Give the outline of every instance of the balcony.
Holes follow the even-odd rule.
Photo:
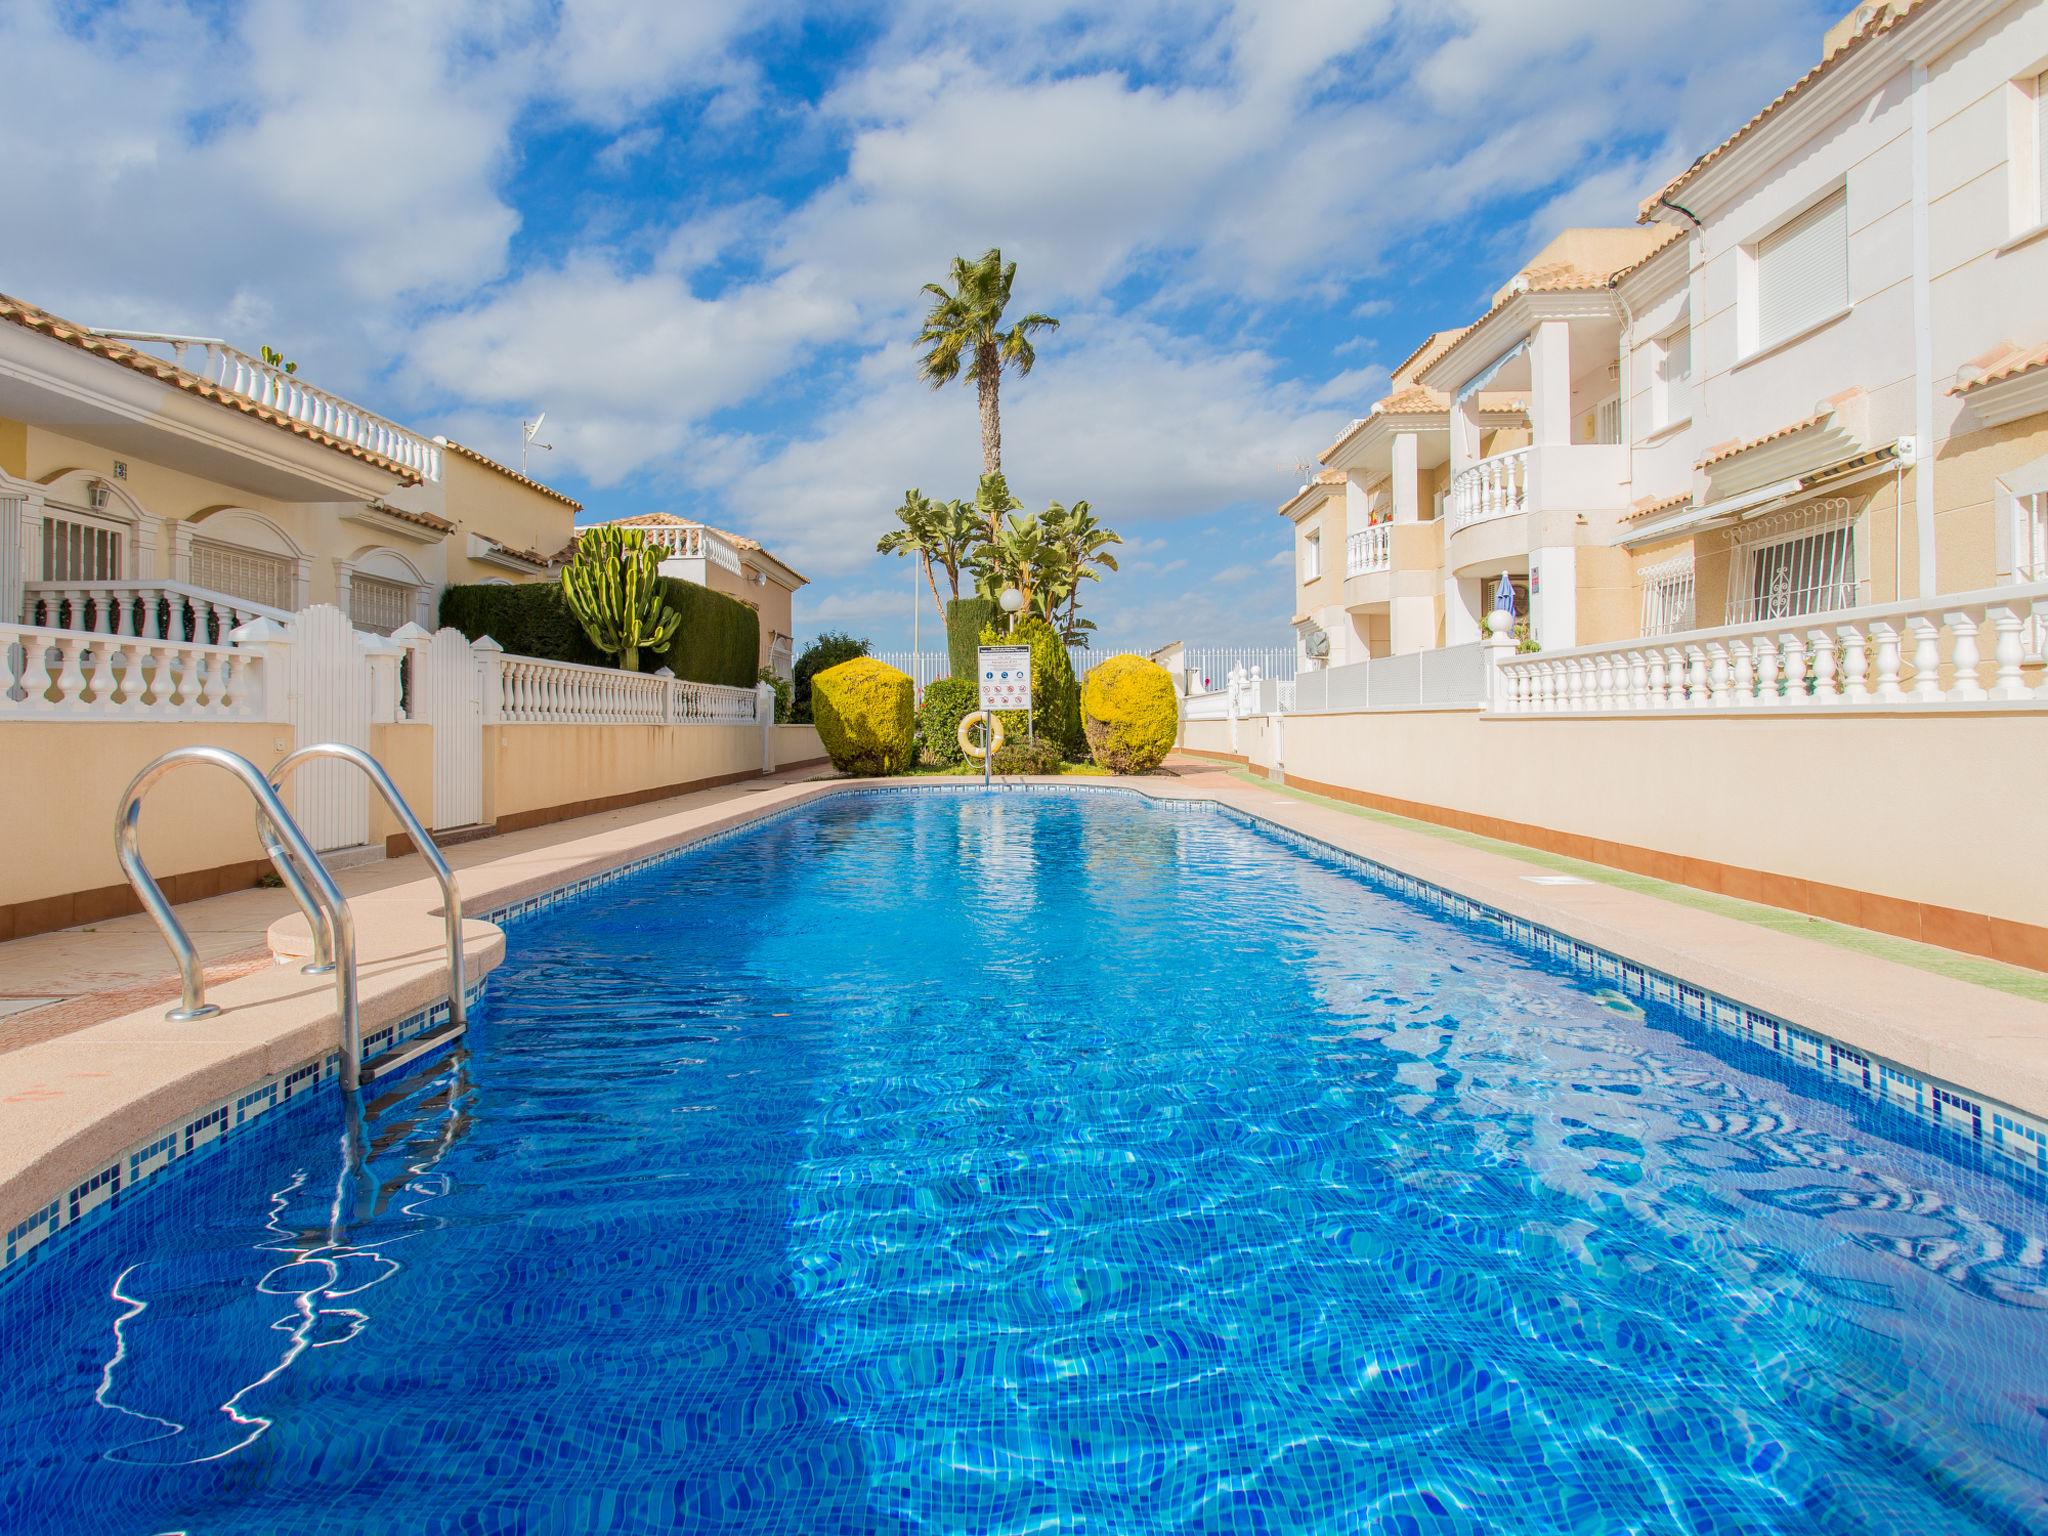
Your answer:
[[[1602,539],[1627,507],[1627,449],[1617,443],[1528,445],[1482,459],[1462,471],[1452,482],[1446,513],[1449,525],[1448,568],[1461,575],[1523,568],[1514,563],[1535,549],[1573,545]]]
[[[664,564],[669,560],[707,561],[737,575],[743,574],[739,551],[713,531],[700,524],[652,523],[627,525],[644,534],[648,544],[665,551]],[[685,577],[703,584],[701,574]]]
[[[1450,496],[1452,529],[1456,532],[1481,522],[1526,513],[1529,500],[1530,462],[1535,450],[1525,447],[1483,459],[1458,475],[1453,482]]]
[[[1347,542],[1346,576],[1350,577],[1385,571],[1391,567],[1391,527],[1387,524],[1379,524],[1350,535]]]
[[[253,401],[338,440],[351,443],[412,471],[426,481],[441,480],[441,448],[434,441],[334,394],[305,383],[293,374],[249,355],[218,339],[101,329],[92,333],[144,349],[169,350],[174,365],[219,387]]]

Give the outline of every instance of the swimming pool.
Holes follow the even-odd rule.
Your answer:
[[[1960,1157],[1884,1108],[1515,947],[1489,928],[1436,916],[1225,816],[1110,795],[920,791],[828,799],[520,921],[462,1054],[375,1108],[367,1176],[344,1180],[329,1097],[258,1123],[223,1151],[142,1192],[0,1292],[0,1531],[274,1532],[748,1529],[752,1531],[2019,1531],[2048,1528],[2048,1200]]]

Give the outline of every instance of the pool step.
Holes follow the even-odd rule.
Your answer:
[[[466,1026],[450,1020],[408,1040],[395,1049],[364,1062],[361,1068],[361,1082],[364,1089],[387,1085],[406,1075],[425,1063],[425,1059],[464,1035]]]

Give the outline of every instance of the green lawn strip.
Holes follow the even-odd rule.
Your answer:
[[[2048,976],[1998,962],[1787,910],[1762,905],[1333,799],[1288,785],[1272,782],[1238,767],[1230,775],[1237,780],[1366,819],[1406,829],[1550,870],[1649,895],[1686,907],[1810,939],[2032,1000],[2048,1001]]]

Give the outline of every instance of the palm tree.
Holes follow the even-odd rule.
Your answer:
[[[1059,326],[1058,319],[1039,313],[1028,314],[1007,330],[1001,329],[1016,271],[1015,262],[1004,263],[999,249],[993,247],[975,262],[957,256],[951,265],[952,289],[929,283],[921,290],[933,299],[917,341],[928,349],[920,364],[922,374],[936,390],[962,376],[963,366],[977,389],[984,475],[1001,472],[1001,439],[998,398],[1001,373],[1006,366],[1028,375],[1036,359],[1031,333]]]
[[[1111,546],[1123,543],[1120,536],[1095,518],[1087,500],[1080,500],[1068,508],[1052,502],[1043,518],[1050,542],[1058,549],[1069,574],[1064,596],[1068,606],[1063,630],[1069,641],[1085,636],[1078,613],[1080,583],[1084,580],[1101,580],[1097,566],[1114,572],[1119,569],[1116,558],[1107,552]]]
[[[934,580],[932,550],[936,520],[942,508],[922,495],[920,490],[913,488],[905,493],[903,501],[894,514],[902,525],[883,536],[876,545],[878,553],[916,556],[932,592],[943,629],[945,609]]]

